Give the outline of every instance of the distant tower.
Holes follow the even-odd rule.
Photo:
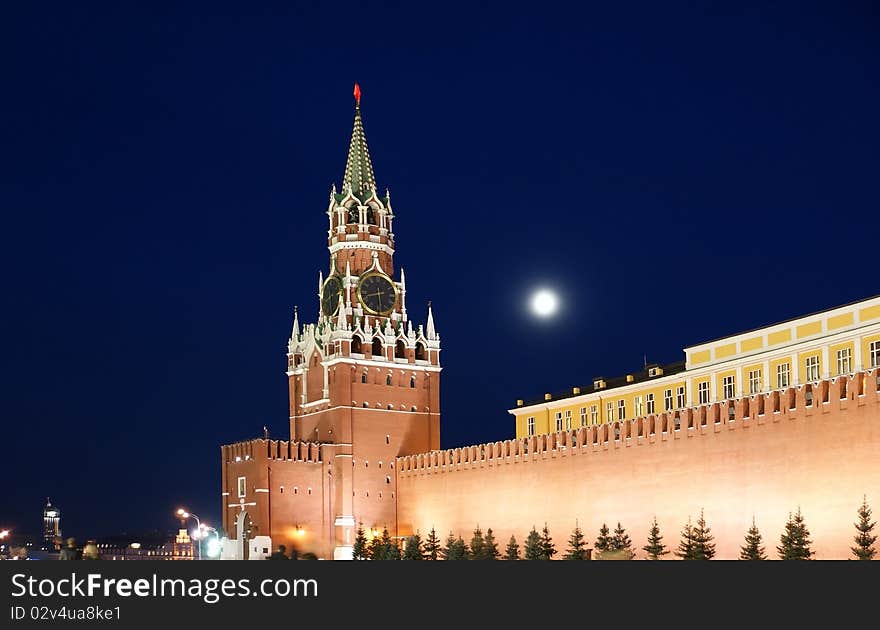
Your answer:
[[[43,512],[43,538],[45,548],[50,549],[57,548],[56,539],[61,536],[61,532],[60,523],[61,513],[60,509],[51,504],[49,497],[47,497],[47,502]]]

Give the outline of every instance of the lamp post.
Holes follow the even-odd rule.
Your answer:
[[[184,521],[191,517],[195,519],[197,523],[197,528],[195,531],[196,535],[192,536],[194,540],[198,541],[198,559],[201,560],[201,545],[200,540],[201,528],[201,524],[198,516],[194,514],[188,512],[182,508],[177,510],[177,515]]]

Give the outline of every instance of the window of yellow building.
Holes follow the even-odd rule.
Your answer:
[[[646,412],[650,415],[655,413],[655,407],[654,394],[649,392],[646,396]]]
[[[613,402],[608,401],[606,407],[606,422],[612,422],[614,419],[614,411]]]
[[[733,398],[735,395],[735,376],[732,375],[724,377],[722,381],[723,393],[723,397],[726,399]]]
[[[591,424],[595,425],[598,424],[598,405],[590,405],[590,418]]]
[[[709,400],[709,383],[705,381],[698,383],[698,396],[699,404],[708,404]]]
[[[565,429],[569,431],[572,429],[572,414],[571,410],[566,410],[565,413]]]
[[[677,389],[677,408],[684,408],[686,405],[686,390],[685,386],[679,386]],[[708,395],[708,384],[706,384],[707,390],[707,397]]]
[[[634,417],[638,418],[643,415],[643,400],[641,396],[634,396]]]
[[[819,356],[812,356],[805,359],[805,370],[804,377],[806,381],[818,381],[820,377],[819,370]]]
[[[555,413],[555,429],[557,432],[562,430],[562,412],[560,411]]]
[[[783,363],[776,366],[776,387],[780,389],[788,387],[790,386],[791,368],[789,363]]]
[[[880,340],[871,342],[869,349],[870,368],[880,367]]]
[[[580,419],[580,426],[583,427],[587,426],[587,408],[585,407],[581,407],[579,411]]]
[[[673,407],[673,394],[672,389],[666,389],[664,392],[664,411],[671,411]]]
[[[535,417],[527,417],[527,435],[531,436],[535,436]]]
[[[837,374],[849,374],[852,370],[852,353],[850,348],[845,348],[837,351]]]
[[[626,417],[626,409],[625,400],[622,399],[618,401],[618,413],[617,420],[624,420]]]
[[[762,392],[762,371],[759,369],[749,371],[748,375],[749,381],[749,394],[755,394]]]

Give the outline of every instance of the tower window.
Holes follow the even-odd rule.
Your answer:
[[[386,445],[390,445],[390,435],[388,434],[387,433],[385,437],[386,443]]]
[[[412,406],[411,408],[411,412],[415,412],[417,411],[417,407],[416,406]]]
[[[367,373],[368,372],[364,371],[361,376],[361,383],[367,383]]]
[[[415,351],[415,360],[426,360],[426,352],[425,347],[423,343],[420,342],[416,344]]]
[[[386,476],[386,484],[390,484],[391,483],[391,479],[390,476]]]
[[[392,384],[392,375],[390,374],[389,373],[386,377],[386,384],[387,386],[391,386]]]
[[[387,407],[388,410],[392,410],[393,408],[393,404],[388,404]]]
[[[352,339],[351,346],[351,352],[354,353],[358,353],[358,354],[362,353],[362,341],[359,336],[355,335]]]
[[[410,388],[415,388],[416,386],[416,378],[413,374],[410,379]]]
[[[373,357],[377,357],[382,356],[383,352],[383,346],[381,338],[375,337],[372,343],[372,353]]]
[[[398,340],[395,346],[395,358],[406,358],[406,348],[405,344],[402,340]]]
[[[238,497],[242,498],[246,496],[246,477],[238,477],[237,481],[237,485]]]
[[[364,409],[365,408],[368,408],[369,405],[367,401],[364,401],[362,405]]]

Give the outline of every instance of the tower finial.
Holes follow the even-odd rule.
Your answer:
[[[361,91],[358,83],[356,82],[355,81],[353,94],[356,101],[356,108],[359,109],[361,96]]]
[[[298,318],[298,307],[294,305],[294,314],[291,338],[293,342],[297,341],[300,333]]]

